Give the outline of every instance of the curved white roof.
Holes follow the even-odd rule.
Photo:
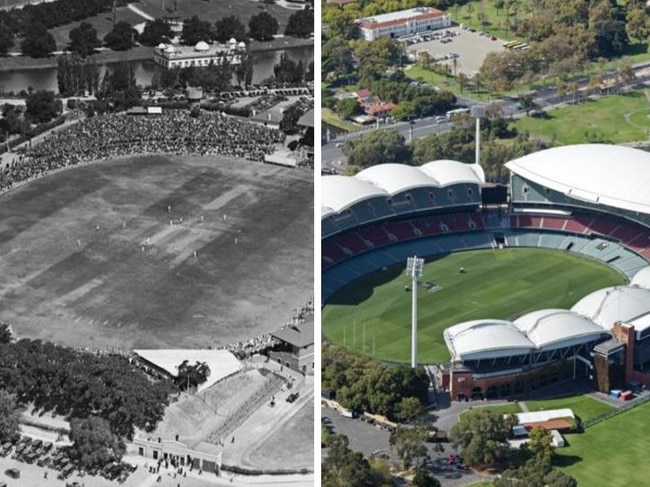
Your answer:
[[[204,41],[199,41],[195,46],[195,50],[198,51],[205,51],[209,50],[209,45]]]
[[[166,46],[165,44],[161,42],[157,47],[159,47],[157,48],[163,50],[167,47]]]
[[[650,265],[638,271],[631,280],[631,285],[644,288],[650,289]]]
[[[386,191],[371,184],[356,178],[339,175],[321,177],[321,207],[328,207],[337,212],[340,212],[345,209],[350,207],[360,201],[375,197],[387,196]]]
[[[231,39],[227,42],[230,44],[236,44],[237,42],[235,38],[229,38]]]
[[[514,321],[514,325],[525,334],[534,343],[538,350],[550,350],[588,342],[593,339],[597,339],[605,332],[602,328],[585,317],[571,311],[563,309],[546,309],[532,312],[522,316]]]
[[[336,212],[332,209],[328,207],[321,207],[321,218],[323,219],[335,213]]]
[[[603,144],[580,144],[553,148],[537,152],[506,163],[508,169],[524,178],[574,198],[593,202],[627,210],[650,214],[650,153],[635,148]]]
[[[176,50],[173,45],[171,45],[171,44],[167,46],[165,50],[166,53],[172,53],[176,52]]]
[[[487,359],[527,354],[535,349],[535,345],[511,322],[500,320],[474,320],[453,326],[444,330],[444,337],[453,360],[470,360]]]
[[[241,41],[238,43],[238,47],[241,48],[245,48],[246,46],[245,42]]]
[[[483,171],[480,166],[448,160],[432,161],[420,167],[415,167],[402,164],[390,163],[373,166],[362,171],[352,177],[339,175],[322,177],[321,206],[332,208],[335,212],[339,212],[366,198],[381,196],[391,196],[410,189],[420,187],[443,187],[454,184],[469,183],[479,185],[485,182]]]
[[[388,163],[370,167],[356,174],[354,177],[360,180],[369,182],[385,190],[388,194],[393,195],[413,188],[431,186],[440,187],[439,182],[417,167],[394,163]]]
[[[606,330],[610,330],[616,322],[620,321],[626,323],[635,325],[636,330],[640,331],[650,326],[650,289],[631,286],[616,286],[598,290],[586,296],[576,303],[570,310],[587,317]]]
[[[437,160],[423,164],[420,169],[439,182],[439,186],[444,186],[463,183],[472,183],[480,185],[485,182],[484,172],[481,167],[475,164],[466,164],[461,162],[450,160]]]

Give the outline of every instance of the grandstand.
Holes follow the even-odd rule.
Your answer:
[[[609,265],[631,281],[631,285],[604,289],[583,298],[570,310],[547,309],[539,302],[540,309],[511,321],[485,319],[461,323],[446,329],[444,336],[452,361],[441,365],[441,382],[456,397],[488,397],[507,396],[541,387],[561,379],[589,375],[602,391],[634,381],[650,385],[650,335],[650,198],[650,153],[635,149],[601,144],[586,144],[548,149],[509,162],[510,178],[508,198],[497,202],[483,198],[484,176],[479,166],[450,161],[434,161],[417,168],[396,164],[386,164],[366,169],[353,177],[331,176],[322,178],[322,304],[337,291],[368,273],[403,264],[409,255],[429,257],[467,250],[509,247],[547,248],[571,252]]]

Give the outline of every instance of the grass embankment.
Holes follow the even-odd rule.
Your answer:
[[[434,363],[448,360],[449,356],[443,337],[444,329],[455,324],[476,319],[510,319],[531,311],[546,308],[567,308],[592,291],[611,285],[621,284],[626,281],[619,273],[603,264],[574,255],[557,251],[533,249],[508,249],[499,251],[487,250],[455,253],[426,263],[421,281],[436,284],[435,292],[420,290],[418,301],[419,329],[418,348],[420,362]],[[323,311],[323,335],[329,341],[372,356],[391,361],[406,362],[410,359],[411,297],[403,288],[411,282],[399,268],[367,275],[335,293]],[[460,275],[458,269],[462,266],[468,271]]]

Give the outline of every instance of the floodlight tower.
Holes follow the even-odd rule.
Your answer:
[[[412,286],[411,290],[412,296],[412,319],[411,356],[411,364],[412,368],[417,368],[417,279],[422,275],[424,260],[425,259],[414,256],[407,259],[407,263],[406,274],[410,276],[412,280]]]
[[[480,119],[485,117],[485,106],[479,105],[475,105],[471,107],[471,113],[472,117],[476,119],[476,124],[475,147],[475,163],[480,166]]]

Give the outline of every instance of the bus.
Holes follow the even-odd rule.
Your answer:
[[[459,108],[457,109],[451,110],[447,112],[446,111],[446,115],[447,119],[451,119],[455,117],[455,116],[459,116],[467,113],[467,114],[471,113],[469,108]]]

